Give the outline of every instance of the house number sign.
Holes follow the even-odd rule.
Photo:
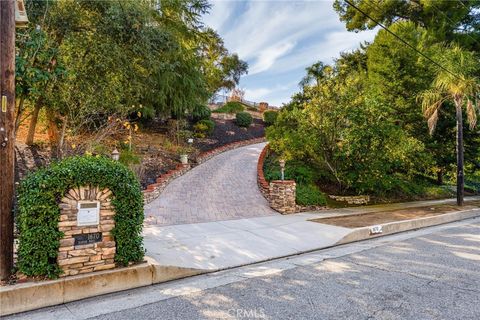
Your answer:
[[[91,233],[78,235],[74,235],[74,246],[91,244],[99,242],[103,241],[102,240],[102,235],[101,231],[96,233]]]

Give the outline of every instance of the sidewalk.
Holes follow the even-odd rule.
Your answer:
[[[282,216],[283,215],[203,223],[168,226],[157,226],[153,225],[144,227],[144,242],[147,254],[155,264],[197,269],[208,271],[220,270],[297,254],[329,247],[343,242],[352,234],[358,232],[362,228],[352,229],[311,222],[307,220],[319,218],[348,215],[404,208],[453,203],[454,199],[426,201],[327,210],[313,213],[304,213]],[[479,200],[480,197],[469,197],[467,201]]]

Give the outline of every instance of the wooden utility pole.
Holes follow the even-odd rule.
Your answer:
[[[456,110],[457,132],[457,206],[463,206],[464,202],[464,155],[463,132],[463,127],[462,104],[462,99],[455,97]]]
[[[13,210],[14,188],[14,123],[15,101],[15,0],[0,0],[0,102],[1,106],[0,113],[0,279],[6,279],[10,276],[13,265]]]

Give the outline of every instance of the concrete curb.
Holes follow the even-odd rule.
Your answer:
[[[264,163],[265,159],[269,150],[269,144],[267,144],[262,150],[259,156],[257,164],[257,183],[259,187],[259,189],[263,196],[268,200],[269,200],[269,185],[264,176],[264,169],[263,171]]]
[[[38,282],[30,282],[7,286],[0,287],[0,316],[4,316],[12,314],[65,303],[96,296],[150,285],[178,279],[205,273],[206,271],[198,269],[191,269],[172,266],[162,266],[149,262],[138,265],[82,275],[77,275],[55,280],[50,280]]]
[[[339,245],[364,240],[402,232],[428,227],[476,217],[480,216],[480,209],[471,209],[468,210],[442,214],[440,215],[415,219],[392,222],[377,225],[382,227],[382,232],[377,234],[372,234],[371,230],[372,226],[358,228],[352,229],[354,230],[335,244]]]

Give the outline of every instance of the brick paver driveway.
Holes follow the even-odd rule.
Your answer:
[[[268,206],[267,202],[260,192],[257,185],[256,168],[259,155],[265,144],[261,143],[240,148],[225,152],[194,168],[168,185],[159,197],[145,207],[146,222],[150,224],[167,225],[197,223],[264,216],[278,214]]]

